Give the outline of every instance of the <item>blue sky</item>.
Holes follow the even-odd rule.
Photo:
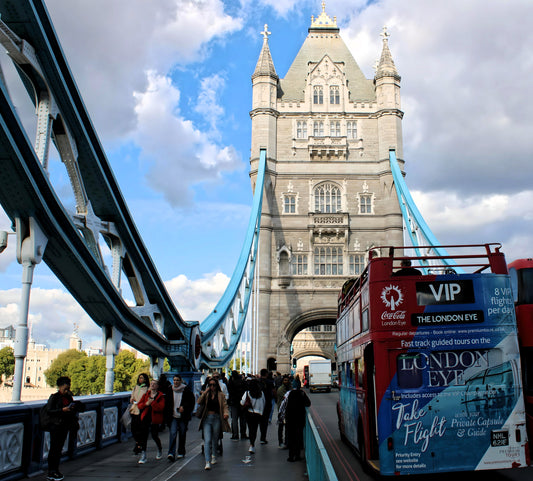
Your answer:
[[[248,169],[250,138],[251,78],[262,44],[261,32],[266,22],[271,33],[269,44],[278,75],[283,78],[306,37],[311,17],[321,12],[321,2],[316,0],[160,0],[154,3],[143,0],[47,0],[48,9],[86,105],[136,223],[160,273],[184,318],[201,321],[220,297],[238,258],[247,224],[252,198]],[[508,259],[531,256],[533,206],[531,148],[533,105],[529,100],[533,66],[527,29],[521,27],[524,18],[533,18],[533,3],[528,0],[481,0],[434,2],[423,0],[329,0],[325,12],[337,18],[343,38],[367,78],[373,77],[373,65],[381,53],[381,27],[388,26],[390,49],[402,79],[402,106],[407,183],[428,224],[442,243],[502,242]],[[86,346],[100,344],[99,330],[43,264],[36,269],[29,314],[35,339],[55,347],[65,347],[75,322]],[[16,324],[21,274],[12,245],[0,256],[0,325]],[[33,109],[21,89],[4,54],[1,60],[16,106],[29,132],[36,130]],[[66,207],[74,204],[63,165],[52,157],[50,178]],[[9,229],[8,218],[0,211],[0,229]]]

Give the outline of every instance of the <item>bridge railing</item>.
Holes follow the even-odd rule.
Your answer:
[[[0,481],[13,480],[35,475],[46,469],[46,465],[50,443],[49,433],[41,431],[39,423],[39,412],[45,401],[35,401],[22,404],[0,404]],[[63,456],[70,456],[76,447],[75,455],[84,454],[97,449],[101,449],[129,437],[131,433],[123,433],[120,421],[121,416],[129,403],[130,393],[125,392],[112,395],[97,395],[75,398],[85,403],[87,411],[79,414],[79,428],[76,439],[67,439],[63,451]]]
[[[306,423],[304,432],[305,454],[309,481],[337,481],[337,477],[326,450],[324,446],[309,410],[307,408],[306,417]]]

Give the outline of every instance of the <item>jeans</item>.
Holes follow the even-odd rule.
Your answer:
[[[258,427],[262,418],[261,414],[248,412],[247,411],[246,418],[248,426],[249,434],[250,445],[255,447],[255,440],[257,435]]]
[[[216,455],[217,446],[219,438],[221,425],[221,420],[219,414],[207,414],[204,420],[202,430],[203,428],[204,446],[204,452],[206,463],[210,463],[212,455]]]
[[[173,418],[170,428],[168,454],[175,456],[176,452],[176,439],[179,435],[178,448],[177,455],[185,455],[186,433],[188,429],[188,421],[185,421],[181,418]]]
[[[239,429],[241,437],[246,437],[246,421],[245,414],[242,409],[240,404],[230,406],[231,416],[231,420],[232,436],[236,438],[239,437]]]

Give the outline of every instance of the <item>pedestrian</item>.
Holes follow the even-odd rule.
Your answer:
[[[146,453],[148,436],[150,434],[157,447],[157,452],[156,459],[159,460],[162,458],[162,445],[159,436],[160,425],[164,422],[164,414],[165,400],[164,395],[159,389],[159,382],[153,379],[150,383],[150,388],[144,394],[138,404],[140,412],[141,427],[140,432],[140,438],[141,456],[137,463],[142,464],[147,463],[147,457]]]
[[[244,408],[246,413],[246,419],[248,427],[248,432],[250,444],[248,451],[253,454],[255,451],[255,442],[259,425],[261,421],[265,408],[266,403],[261,382],[256,379],[250,379],[247,385],[247,389],[241,399],[241,404]]]
[[[223,393],[227,401],[229,397],[229,394],[227,386],[225,382],[221,377],[220,373],[215,371],[212,376],[212,378],[216,380],[219,384],[220,389]]]
[[[142,450],[140,445],[141,433],[140,411],[138,407],[138,403],[141,399],[148,389],[150,383],[148,374],[144,373],[138,374],[137,382],[131,393],[130,399],[131,429],[132,435],[135,441],[135,445],[133,450],[134,454],[140,454]]]
[[[48,473],[47,480],[54,481],[59,481],[65,478],[59,471],[59,467],[62,450],[67,436],[70,432],[70,439],[76,439],[79,426],[77,417],[79,412],[85,411],[85,405],[78,401],[74,401],[70,389],[71,381],[68,377],[62,376],[57,379],[58,391],[50,396],[47,403],[46,410],[49,420],[48,426],[50,430],[50,445],[48,455]]]
[[[278,441],[280,449],[287,449],[287,431],[285,421],[283,417],[284,416],[280,416],[280,412],[281,404],[287,392],[291,391],[291,381],[288,375],[283,376],[281,384],[277,390],[276,396],[278,412]]]
[[[188,426],[195,403],[195,398],[193,393],[189,387],[184,383],[180,374],[173,375],[172,397],[170,400],[172,416],[172,420],[170,426],[169,443],[167,459],[174,462],[176,454],[176,439],[179,435],[178,443],[177,458],[180,459],[185,456],[186,435]]]
[[[260,423],[260,440],[261,444],[268,444],[267,437],[268,426],[273,404],[272,403],[274,396],[274,383],[267,369],[263,368],[260,372],[260,380],[262,384],[262,388],[265,399],[265,405],[262,417]]]
[[[303,433],[305,426],[305,420],[306,412],[305,408],[310,406],[311,402],[306,394],[299,386],[286,393],[286,403],[284,416],[287,427],[287,441],[289,452],[289,456],[286,461],[292,462],[300,460],[300,453],[303,446]]]
[[[235,369],[231,374],[228,383],[228,392],[229,396],[228,401],[231,416],[232,440],[239,440],[239,432],[242,439],[246,439],[246,421],[245,414],[242,409],[240,402],[245,390],[244,382],[241,375]]]
[[[225,396],[222,392],[218,381],[213,378],[208,378],[207,383],[207,389],[202,392],[197,402],[201,411],[201,419],[199,428],[202,432],[204,441],[205,470],[210,470],[212,465],[217,464],[216,454],[217,446],[221,431],[226,432],[232,432],[228,422],[229,416],[229,411]]]
[[[163,394],[165,398],[164,422],[162,425],[162,431],[165,425],[170,426],[172,422],[173,416],[172,409],[173,411],[173,393],[172,389],[174,385],[167,379],[166,374],[162,373],[159,377],[159,389]]]

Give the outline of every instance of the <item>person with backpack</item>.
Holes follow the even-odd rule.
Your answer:
[[[78,421],[78,412],[85,412],[85,405],[79,401],[74,401],[72,394],[70,390],[71,382],[70,378],[62,376],[57,379],[58,391],[50,396],[47,403],[41,411],[41,427],[45,430],[50,432],[50,445],[48,457],[48,471],[47,480],[52,481],[62,481],[64,477],[59,470],[60,459],[63,446],[67,437],[70,433],[71,439],[76,439],[79,426]]]

